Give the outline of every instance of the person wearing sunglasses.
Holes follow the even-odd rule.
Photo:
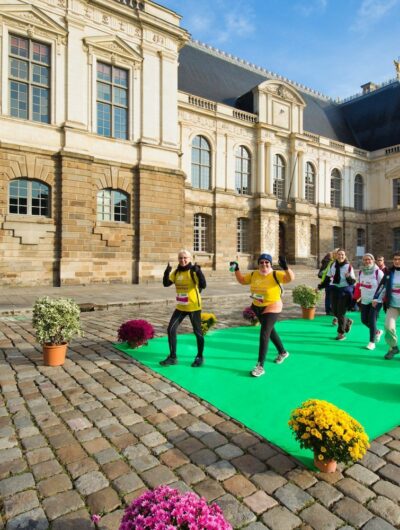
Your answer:
[[[256,366],[250,373],[253,377],[259,377],[265,374],[264,365],[268,350],[269,340],[271,340],[277,350],[278,354],[275,359],[275,363],[280,364],[289,356],[275,328],[275,324],[282,310],[282,292],[281,283],[288,283],[294,279],[294,272],[288,267],[286,259],[282,256],[279,257],[279,264],[283,271],[274,271],[272,267],[272,256],[266,253],[262,253],[258,259],[258,270],[248,273],[244,275],[240,272],[238,263],[235,261],[230,262],[230,268],[234,271],[237,281],[243,285],[250,285],[251,297],[253,301],[251,307],[261,324],[258,359]]]
[[[168,287],[174,284],[176,289],[176,308],[173,313],[168,326],[168,340],[170,353],[166,359],[160,361],[160,365],[165,366],[176,365],[178,361],[177,358],[177,329],[184,319],[188,316],[191,322],[196,338],[197,344],[197,354],[191,366],[194,367],[200,367],[203,363],[204,338],[201,326],[201,300],[200,291],[206,287],[206,281],[199,265],[191,263],[191,255],[189,251],[183,249],[178,252],[178,267],[173,271],[169,262],[164,272],[163,279],[163,286]]]

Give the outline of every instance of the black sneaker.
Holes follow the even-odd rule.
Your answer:
[[[395,355],[399,353],[399,348],[396,346],[395,346],[391,348],[384,357],[384,359],[389,360],[391,360],[394,356]]]
[[[178,361],[177,358],[177,357],[168,356],[168,357],[159,363],[161,366],[165,366],[176,365]]]
[[[349,333],[353,324],[353,320],[348,318],[347,321],[345,329],[346,334],[347,333]]]
[[[196,357],[192,364],[190,365],[193,367],[198,367],[202,366],[204,361],[203,357],[197,356]]]

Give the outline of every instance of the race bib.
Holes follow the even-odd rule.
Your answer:
[[[252,298],[260,303],[263,303],[264,301],[264,295],[260,294],[254,294],[254,292],[251,296],[251,298]]]
[[[176,296],[176,300],[178,304],[182,305],[186,305],[189,303],[189,299],[188,294],[182,293],[178,293]]]

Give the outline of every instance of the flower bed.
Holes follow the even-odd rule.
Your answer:
[[[167,486],[161,486],[146,492],[136,499],[126,508],[120,525],[119,530],[232,530],[231,525],[225,520],[221,508],[215,503],[208,505],[204,498],[200,498],[194,493],[190,492],[182,493]]]

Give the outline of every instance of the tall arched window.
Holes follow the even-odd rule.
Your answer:
[[[97,191],[97,219],[101,221],[128,222],[129,218],[128,211],[129,213],[129,199],[127,194],[119,190],[108,188]]]
[[[354,206],[355,210],[359,211],[363,211],[364,209],[364,184],[363,177],[359,174],[355,176],[354,187]]]
[[[251,157],[249,152],[245,146],[239,146],[235,154],[235,182],[236,192],[239,194],[250,194],[251,174]]]
[[[277,154],[274,158],[273,175],[273,192],[276,197],[281,200],[285,200],[285,189],[286,169],[286,165],[284,160],[282,156]]]
[[[210,252],[210,238],[211,234],[210,225],[210,216],[203,214],[194,214],[194,237],[193,248],[195,252]]]
[[[331,206],[337,208],[341,207],[342,199],[342,179],[339,170],[335,169],[331,173]]]
[[[241,253],[245,253],[249,252],[249,220],[246,218],[237,218],[237,252]]]
[[[208,140],[202,136],[196,136],[192,142],[191,176],[191,180],[193,188],[206,189],[210,189],[211,177],[211,149]]]
[[[46,184],[40,181],[21,178],[9,181],[9,213],[23,215],[50,216],[50,187]]]
[[[305,199],[309,202],[315,204],[315,191],[316,173],[313,165],[309,162],[306,163],[305,180]]]

